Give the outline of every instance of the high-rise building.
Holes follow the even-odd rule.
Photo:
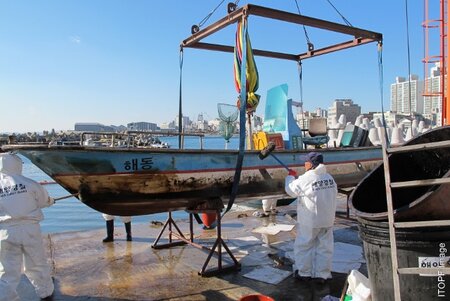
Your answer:
[[[361,113],[361,108],[359,105],[352,103],[354,102],[350,99],[336,99],[328,110],[328,125],[329,127],[334,126],[331,124],[334,116],[337,119],[339,119],[340,115],[344,114],[346,117],[346,121],[354,124],[356,120],[356,119]]]
[[[441,91],[441,71],[440,64],[438,61],[430,70],[430,76],[425,79],[425,84],[424,107],[423,114],[425,118],[431,120],[433,124],[442,125],[442,103],[441,96],[437,93]]]
[[[203,114],[204,113],[200,113],[198,116],[197,121],[194,127],[198,130],[199,130],[203,131],[208,129],[208,122],[204,119]]]
[[[396,77],[396,82],[393,84],[391,84],[391,111],[396,112],[402,114],[406,114],[417,113],[422,114],[424,109],[423,92],[423,83],[419,79],[417,75],[411,75],[408,81],[405,77]]]

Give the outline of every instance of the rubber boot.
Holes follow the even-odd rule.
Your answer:
[[[129,223],[124,223],[126,231],[126,240],[128,241],[132,241],[131,228],[131,222],[127,222]]]
[[[106,223],[107,237],[103,239],[103,243],[115,241],[113,236],[114,232],[114,220],[108,220],[110,221],[106,221]]]

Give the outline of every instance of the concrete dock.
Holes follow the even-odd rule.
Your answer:
[[[168,249],[153,249],[151,247],[163,225],[158,222],[147,224],[133,225],[133,241],[127,243],[122,222],[116,222],[115,241],[111,243],[101,243],[105,233],[104,229],[82,232],[76,232],[45,235],[45,241],[53,270],[55,285],[54,300],[222,300],[238,300],[245,295],[258,294],[269,296],[278,301],[301,300],[320,300],[327,296],[340,297],[349,271],[354,268],[366,274],[361,245],[355,220],[346,218],[346,197],[341,196],[339,203],[334,232],[335,238],[335,261],[333,265],[333,279],[323,284],[312,282],[303,282],[293,278],[291,264],[289,259],[295,237],[295,226],[292,230],[288,229],[295,225],[295,205],[280,207],[277,215],[262,218],[252,215],[257,209],[247,210],[242,209],[227,213],[222,221],[222,236],[227,245],[241,265],[242,270],[211,277],[203,277],[198,275],[209,253],[189,245],[179,246]],[[214,243],[216,230],[203,230],[200,225],[195,224],[194,229],[196,243],[209,247]],[[24,276],[18,288],[21,299],[29,301],[39,300],[27,279]],[[275,234],[265,234],[258,230],[275,228],[278,224],[286,228]],[[177,224],[188,238],[189,225],[187,221],[177,220]],[[355,256],[348,265],[341,258],[341,254],[351,252]],[[208,266],[212,268],[217,267],[217,261],[214,256]],[[222,252],[224,261],[230,258],[227,253]],[[162,240],[167,242],[167,237],[163,236]],[[338,250],[343,247],[348,249]]]

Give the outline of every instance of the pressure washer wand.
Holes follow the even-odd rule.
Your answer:
[[[75,197],[79,195],[79,193],[74,193],[76,194],[72,194],[56,198],[54,198],[54,200],[55,202],[61,200],[66,199],[71,197]]]
[[[259,158],[262,160],[266,158],[266,157],[270,155],[282,166],[288,171],[290,171],[289,167],[285,164],[278,158],[274,155],[272,153],[276,146],[275,143],[271,142],[269,142],[267,146],[263,149],[261,150],[259,154]]]

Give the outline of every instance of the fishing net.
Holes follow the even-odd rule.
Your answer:
[[[238,117],[239,113],[239,112],[238,108],[234,105],[219,103],[218,106],[218,111],[219,117],[222,121],[231,123],[236,121]]]
[[[236,128],[235,124],[229,122],[221,121],[220,120],[219,127],[219,131],[221,135],[226,141],[228,143],[234,132]]]
[[[218,106],[218,112],[220,120],[219,127],[219,131],[221,135],[226,141],[225,147],[227,150],[229,141],[233,134],[236,128],[235,123],[239,115],[239,111],[237,107],[229,104],[219,103]]]

